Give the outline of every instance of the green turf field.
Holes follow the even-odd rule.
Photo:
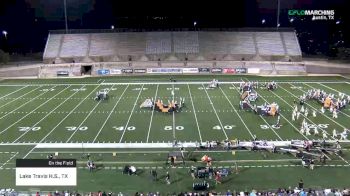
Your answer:
[[[207,152],[193,152],[188,154],[188,161],[185,166],[170,170],[174,178],[174,186],[168,187],[162,179],[154,183],[149,180],[148,171],[149,167],[157,167],[163,175],[168,168],[164,168],[166,153],[172,149],[86,149],[83,144],[92,143],[164,143],[171,142],[175,139],[182,142],[202,142],[214,140],[221,141],[227,139],[251,140],[255,137],[268,140],[322,139],[321,135],[304,136],[298,132],[304,117],[296,121],[291,120],[294,101],[308,89],[317,88],[336,95],[340,92],[350,95],[350,80],[339,77],[285,77],[273,78],[249,76],[173,76],[178,81],[171,83],[168,77],[160,76],[144,77],[116,77],[73,79],[17,80],[4,80],[0,82],[0,187],[15,187],[15,158],[45,158],[48,153],[59,152],[60,158],[75,158],[79,160],[78,178],[78,187],[67,188],[85,191],[103,190],[132,192],[141,191],[158,191],[167,192],[191,189],[192,180],[189,175],[187,167],[192,164],[201,165],[189,160],[198,159]],[[349,164],[350,156],[346,150],[343,157],[334,155],[326,166],[319,166],[315,171],[311,171],[300,167],[300,162],[292,156],[286,155],[255,152],[238,152],[235,156],[230,152],[220,151],[211,155],[216,158],[216,166],[235,168],[236,163],[240,171],[224,179],[225,183],[212,187],[219,191],[251,189],[253,187],[264,189],[277,188],[281,186],[295,186],[300,177],[311,187],[334,186],[339,188],[349,185],[346,174],[350,169]],[[238,81],[271,81],[277,80],[279,88],[273,92],[262,88],[257,90],[259,97],[257,105],[275,102],[280,105],[282,126],[278,129],[271,126],[276,123],[276,117],[266,117],[257,115],[250,111],[244,111],[239,108],[240,95]],[[312,126],[328,132],[331,140],[333,128],[340,132],[350,127],[350,107],[343,109],[336,120],[330,112],[320,113],[321,105],[314,101],[307,101],[306,106],[310,111],[306,121]],[[180,97],[185,97],[185,106],[181,111],[169,114],[138,107],[147,98],[162,99],[165,103],[174,98],[178,101]],[[144,169],[140,176],[121,176],[118,169],[127,163],[132,163]],[[99,166],[99,170],[91,174],[84,168],[86,160],[81,155],[89,151]],[[83,147],[71,149],[35,148],[36,144],[75,143]],[[94,101],[96,92],[103,89],[109,90],[109,99],[105,101]],[[216,89],[207,89],[207,84],[213,77],[226,82]],[[58,189],[54,187],[40,187],[41,190]],[[317,117],[311,116],[313,110],[317,110]],[[28,190],[28,187],[16,187],[20,190]],[[111,152],[117,152],[117,156],[113,157]],[[268,180],[263,176],[273,176]],[[336,179],[329,183],[328,178]],[[133,184],[127,183],[133,180]]]

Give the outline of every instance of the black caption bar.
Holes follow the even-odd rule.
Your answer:
[[[76,167],[76,159],[17,159],[16,162],[16,167]]]

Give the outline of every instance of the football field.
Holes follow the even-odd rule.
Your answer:
[[[340,77],[282,77],[278,78],[229,76],[215,77],[222,83],[215,89],[208,88],[208,83],[214,76],[175,76],[176,82],[171,82],[163,75],[153,77],[119,77],[43,80],[4,80],[0,82],[0,175],[0,188],[6,186],[14,187],[15,162],[16,158],[45,158],[48,153],[58,152],[65,158],[77,158],[80,162],[80,167],[84,170],[85,163],[80,154],[90,152],[103,167],[95,175],[108,175],[108,169],[112,169],[129,162],[142,165],[142,167],[162,166],[165,161],[163,154],[170,151],[162,148],[150,149],[106,149],[102,147],[93,149],[83,148],[89,144],[123,144],[128,145],[154,143],[154,144],[171,143],[175,140],[182,142],[196,142],[217,141],[238,139],[242,141],[256,138],[271,141],[322,139],[322,135],[306,135],[299,132],[303,120],[305,119],[311,130],[318,128],[319,132],[326,131],[330,140],[337,140],[331,135],[334,129],[340,133],[346,128],[350,129],[350,107],[343,108],[335,120],[329,111],[322,113],[320,104],[315,101],[306,101],[304,107],[309,109],[309,116],[301,116],[297,121],[292,121],[293,102],[310,89],[320,89],[338,96],[339,92],[350,96],[350,80]],[[261,153],[243,152],[235,156],[227,152],[220,152],[217,158],[219,166],[231,166],[234,161],[241,160],[240,168],[256,166],[266,167],[267,172],[274,172],[270,165],[287,165],[281,173],[286,174],[294,169],[297,173],[306,177],[310,171],[305,172],[302,168],[295,168],[298,162],[294,157],[285,155],[261,155]],[[256,105],[276,103],[280,106],[280,127],[275,127],[277,117],[257,115],[253,112],[240,109],[239,104],[240,98],[239,83],[243,81],[257,81],[261,83],[273,80],[277,82],[278,88],[271,92],[262,87],[256,89],[259,96]],[[149,108],[140,108],[141,103],[150,98],[159,99],[166,103],[172,100],[185,99],[185,105],[181,110],[173,113],[162,113]],[[333,155],[330,162],[335,168],[322,167],[323,175],[327,176],[330,170],[335,170],[341,182],[349,170],[350,155],[346,151],[343,156]],[[83,178],[77,183],[80,190],[89,191],[91,182],[85,179],[90,174],[85,170],[78,174]],[[95,101],[96,91],[108,90],[109,99],[99,101]],[[265,186],[253,181],[252,184],[236,186],[239,188],[256,187],[267,188],[272,187],[269,183]],[[63,149],[55,148],[60,144],[78,144],[81,148]],[[117,158],[110,156],[115,150],[119,152]],[[222,190],[230,188],[220,184]],[[104,184],[103,178],[96,183]],[[113,186],[107,183],[106,190]],[[186,175],[186,171],[178,174],[174,175]],[[47,147],[37,147],[44,143]],[[199,157],[204,153],[196,152]],[[137,179],[141,185],[143,180]],[[26,190],[25,186],[18,189]],[[312,116],[313,111],[318,115]],[[271,160],[264,163],[264,159]]]

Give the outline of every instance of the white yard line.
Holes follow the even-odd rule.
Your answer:
[[[32,128],[39,124],[39,123],[45,119],[51,114],[58,108],[71,98],[73,96],[80,91],[76,91],[67,98],[69,99],[66,99],[58,105],[48,113],[46,114],[48,115],[46,115],[33,125],[32,126],[30,130],[32,130]],[[27,131],[25,132],[14,141],[13,142],[13,143],[17,142],[17,141],[29,132],[30,131]],[[85,85],[81,87],[81,88],[85,87]]]
[[[349,165],[350,165],[350,163],[342,157],[336,153],[335,154],[346,163]]]
[[[203,83],[202,85],[204,90],[209,100],[210,104],[211,105],[216,116],[220,124],[221,128],[221,129],[223,132],[226,138],[227,141],[228,137],[224,129],[224,127],[217,113],[213,103],[207,91],[205,86],[204,85]]]
[[[99,83],[93,82],[85,82],[83,83],[63,83],[59,84],[55,83],[49,84],[0,84],[0,86],[21,86],[25,85],[32,86],[41,86],[43,85],[48,86],[52,85],[56,86],[69,85],[80,85],[78,86],[85,85],[89,86],[104,85],[130,85],[155,84],[153,85],[162,84],[167,84],[172,86],[173,82],[104,82],[97,84]],[[309,84],[322,82],[323,83],[337,84],[341,84],[345,81],[282,81],[274,80],[277,82],[281,84],[288,83],[309,83]],[[205,81],[201,81],[183,82],[179,81],[175,83],[178,84],[209,84],[210,82]],[[239,84],[240,82],[238,81],[236,82],[219,82],[219,84]],[[259,82],[263,82],[268,80],[259,80]],[[346,83],[350,84],[349,82],[345,82],[345,83]]]
[[[321,83],[316,83],[327,88],[336,92],[341,93],[342,93],[348,96],[348,94],[346,94],[335,89]],[[314,87],[307,84],[306,85],[312,88],[314,88]]]
[[[137,104],[137,102],[141,93],[143,90],[143,88],[144,84],[141,86],[141,90],[140,90],[136,99],[133,107],[128,119],[126,124],[125,124],[123,132],[121,138],[120,137],[119,143],[121,143],[124,136],[125,132],[127,129],[127,127],[133,114],[135,107]]]
[[[0,133],[1,134],[2,134],[10,128],[25,118],[29,115],[33,113],[35,111],[41,107],[58,95],[68,88],[69,87],[66,87],[54,96],[49,99],[38,106],[30,112],[25,115],[15,122],[13,123],[5,129],[3,129]],[[50,91],[47,91],[44,93],[48,92]]]
[[[147,137],[146,141],[147,143],[149,142],[149,138],[152,124],[153,118],[155,107],[155,105],[157,97],[159,85],[158,83],[156,90],[154,98],[154,100],[153,104],[151,117],[149,125]]]
[[[0,109],[5,106],[17,100],[30,93],[40,88],[41,86],[38,87],[20,96],[16,98],[11,101],[7,102],[7,103],[0,106]],[[32,100],[31,98],[30,102]],[[33,98],[34,99],[37,97]],[[28,102],[24,103],[25,104]]]
[[[42,138],[37,144],[38,144],[44,141],[58,126],[73,113],[74,110],[79,106],[94,92],[100,85],[97,86],[82,100],[64,117],[52,130],[51,128],[51,131]],[[23,159],[27,157],[35,148],[37,146],[34,146],[23,158]]]
[[[343,92],[341,92],[337,90],[322,84],[323,83],[318,83],[318,84],[327,88],[336,92],[341,93]],[[344,116],[350,117],[350,115],[349,115],[345,113],[340,110],[340,113],[346,115]],[[313,86],[306,84],[304,85],[306,85],[310,87],[311,88],[315,88]],[[345,95],[349,96],[349,95],[344,93]]]
[[[4,99],[3,98],[15,93],[23,89],[28,87],[28,85],[27,85],[19,89],[17,89],[17,90],[5,95],[1,97],[0,98],[0,99]]]
[[[336,121],[326,115],[318,110],[318,109],[315,108],[306,102],[305,103],[305,104],[312,108],[325,117],[332,121],[336,124],[343,128],[344,129],[345,129],[347,128]],[[278,86],[296,98],[299,98],[293,94],[281,86]],[[300,89],[297,90],[299,90],[305,93],[306,92]],[[291,85],[295,87],[293,84],[289,84]]]
[[[192,97],[190,89],[189,84],[187,84],[188,90],[190,97],[191,102],[193,110],[193,111],[195,118],[196,123],[199,136],[201,144],[203,142],[202,139],[201,132],[200,130],[198,121],[196,111]]]
[[[98,101],[98,103],[92,108],[88,114],[89,115],[86,115],[82,122],[78,125],[80,126],[77,126],[75,130],[71,135],[66,141],[67,144],[77,132],[77,130],[78,132],[80,128],[90,116],[93,112],[99,105],[102,101]],[[113,85],[112,87],[108,89],[107,93],[115,86]]]
[[[113,112],[117,106],[123,96],[127,89],[128,89],[129,85],[127,85],[117,101],[111,110],[110,112],[109,110],[109,114],[101,127],[93,140],[92,144],[93,143],[94,143],[98,137],[105,126],[110,117],[113,113]]]
[[[0,166],[0,169],[4,169],[3,168],[7,163],[8,165],[8,162],[12,160],[18,153],[17,151],[13,156],[12,156],[4,163]]]
[[[234,110],[237,115],[245,127],[246,129],[254,140],[255,137],[254,136],[246,124],[243,120],[242,118],[237,111],[229,99],[226,94],[222,89],[220,86],[219,88],[224,95],[227,100],[231,106]],[[234,88],[237,90],[235,87]],[[233,84],[232,86],[234,86]]]
[[[175,111],[171,112],[174,114],[172,114],[173,118],[173,128],[172,126],[173,130],[172,129],[173,132],[173,139],[176,140],[176,136],[175,131],[176,130],[175,127]],[[174,83],[172,86],[172,92],[173,90],[172,97],[172,101],[176,101],[174,100],[175,98],[175,94]]]
[[[294,124],[289,121],[284,115],[280,114],[283,119],[287,121],[290,125],[292,125],[293,128],[306,139],[308,140],[309,138],[305,136],[306,135],[300,133],[298,128],[295,127]],[[288,105],[292,108],[294,107],[292,106],[279,96],[275,93],[271,91],[272,93]],[[265,102],[270,103],[262,96],[260,96],[261,98],[265,100]],[[305,117],[304,114],[301,114],[301,115]]]
[[[285,101],[284,99],[280,98],[277,94],[273,93],[274,94],[278,97],[283,101],[292,108],[294,107],[292,106]],[[313,121],[308,118],[303,115],[305,114],[302,114],[307,120],[313,124],[315,124]],[[339,155],[337,156],[340,158],[349,165],[350,165],[349,162],[348,162],[345,160]],[[287,92],[291,94],[291,93],[284,88],[280,86],[278,87],[281,88],[285,90]],[[328,132],[321,128],[319,128],[323,131],[325,131],[329,136],[330,134]],[[297,132],[298,132],[302,135],[309,140],[307,137],[302,134],[297,130]],[[332,137],[333,139],[337,140],[336,138]],[[325,155],[327,154],[322,153]],[[292,85],[291,83],[290,85]],[[272,90],[271,92],[273,92]]]
[[[303,134],[300,133],[299,129],[294,126],[288,119],[284,117],[284,119],[292,125],[294,129],[306,139],[309,140],[309,138]],[[269,92],[271,92],[280,99],[284,102],[289,106],[292,108],[294,107],[291,105],[278,95],[272,91]],[[307,120],[313,124],[315,124],[311,119],[307,117],[303,114],[301,113],[302,116]],[[325,130],[322,128],[319,129],[323,131],[325,131],[329,136],[329,133]],[[335,139],[337,138],[332,138]]]

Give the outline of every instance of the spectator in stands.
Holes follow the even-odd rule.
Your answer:
[[[36,196],[40,196],[39,192],[36,192]]]

